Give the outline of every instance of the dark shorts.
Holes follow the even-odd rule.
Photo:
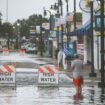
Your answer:
[[[79,86],[83,85],[84,81],[83,77],[79,77],[77,78],[73,78],[73,83],[75,86]]]

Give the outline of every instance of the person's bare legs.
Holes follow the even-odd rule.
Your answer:
[[[76,88],[76,94],[74,95],[75,99],[78,99],[79,97],[79,86],[75,86]]]
[[[82,90],[82,86],[80,84],[79,89],[79,96],[78,94],[79,98],[78,96],[79,99],[83,99]]]
[[[78,98],[82,96],[82,87],[80,86],[76,86],[76,95]]]

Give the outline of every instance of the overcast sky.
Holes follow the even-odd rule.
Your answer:
[[[49,9],[52,4],[53,6],[56,1],[57,3],[57,0],[5,0],[0,0],[0,11],[2,14],[2,21],[6,21],[7,20],[12,23],[16,21],[18,19],[23,19],[23,18],[27,19],[30,15],[37,14],[43,14],[43,7],[46,7],[44,8]],[[69,0],[69,11],[72,12],[73,10],[73,1],[75,0]],[[66,11],[65,4],[65,0],[61,0],[63,1],[63,8],[64,12]],[[79,0],[77,0],[77,10],[79,10],[78,3]],[[7,1],[8,1],[8,6],[7,5]],[[7,6],[8,8],[7,10]]]

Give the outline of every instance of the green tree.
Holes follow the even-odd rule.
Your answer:
[[[7,22],[6,22],[2,24],[1,27],[1,34],[2,32],[1,36],[5,36],[5,34],[8,34],[10,38],[11,36],[12,38],[13,32],[13,27],[11,23]]]
[[[81,12],[77,12],[76,15],[76,21],[78,22],[82,22],[82,13]]]
[[[29,35],[30,27],[31,26],[41,25],[40,24],[40,15],[32,14],[34,15],[29,16],[29,18],[28,19],[24,19],[20,20],[18,19],[14,24],[14,25],[16,28],[15,32],[17,32],[17,28],[19,28],[20,33],[21,37],[24,36],[29,37],[30,33]],[[43,18],[42,16],[42,24],[44,22],[48,22],[48,19],[47,18]],[[20,24],[18,27],[17,24]]]

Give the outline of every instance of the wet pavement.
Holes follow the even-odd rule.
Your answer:
[[[29,86],[17,86],[16,89],[10,88],[6,89],[8,88],[0,88],[0,101],[1,105],[105,105],[105,94],[103,94],[102,90],[98,88],[96,87],[98,86],[87,87],[89,86],[84,86],[83,89],[83,94],[84,98],[81,100],[75,100],[73,97],[74,93],[75,95],[75,91],[74,87],[70,86],[72,87],[40,87],[32,85],[27,85]]]
[[[38,63],[40,58],[34,56],[34,58],[32,58],[32,55],[30,55],[20,56],[20,55],[16,53],[14,57],[11,53],[11,56],[2,56],[0,60],[1,65],[3,62],[7,63],[11,61],[11,62],[15,60],[17,64],[16,75],[16,87],[0,87],[0,104],[3,105],[105,105],[105,89],[98,88],[98,84],[99,80],[93,79],[89,79],[87,75],[85,78],[85,83],[83,87],[83,93],[82,91],[83,97],[83,99],[81,100],[75,100],[73,97],[75,93],[75,89],[72,83],[72,78],[70,78],[72,73],[70,71],[68,76],[67,74],[69,73],[62,72],[60,75],[59,73],[59,82],[58,86],[52,87],[39,86],[38,83],[38,72],[36,68],[37,65],[34,64]],[[43,62],[47,63],[48,59],[45,58],[46,61]],[[85,71],[84,73],[86,74]],[[49,63],[51,63],[50,61]]]

